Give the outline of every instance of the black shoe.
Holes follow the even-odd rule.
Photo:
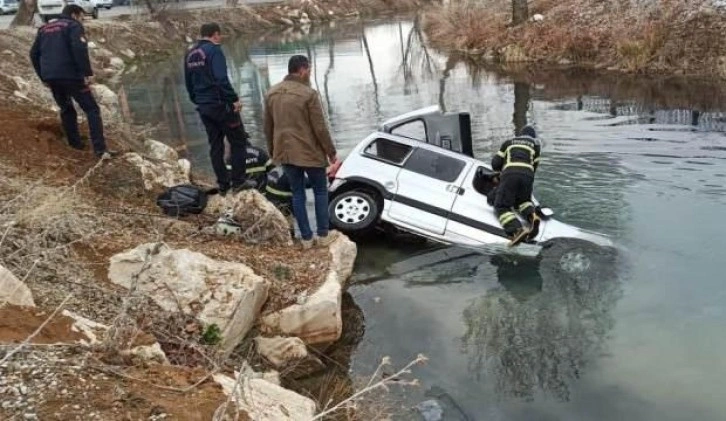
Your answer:
[[[85,150],[87,146],[88,145],[83,142],[78,142],[80,143],[69,143],[69,146],[74,149],[79,150]]]
[[[241,184],[236,185],[232,186],[231,191],[234,193],[236,193],[247,190],[255,189],[257,188],[257,184],[255,181],[251,180],[247,180]]]

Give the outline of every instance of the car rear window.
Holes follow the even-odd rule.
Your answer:
[[[364,151],[366,155],[397,165],[401,165],[412,149],[412,147],[389,140],[390,139],[379,138],[372,142]]]
[[[413,172],[447,182],[452,182],[457,179],[466,165],[465,161],[447,156],[425,149],[417,148],[406,162],[404,168]]]

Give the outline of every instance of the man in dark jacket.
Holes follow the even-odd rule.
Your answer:
[[[220,190],[224,195],[228,190],[239,191],[256,187],[252,181],[247,180],[245,171],[247,135],[240,116],[241,104],[240,99],[229,81],[225,56],[220,45],[222,39],[220,26],[214,22],[202,25],[200,32],[201,38],[195,46],[187,52],[184,63],[186,87],[191,101],[195,104],[207,132],[210,148],[210,157]],[[231,152],[231,172],[226,169],[224,157],[224,140],[226,136]]]
[[[93,75],[84,28],[81,22],[84,13],[82,7],[75,5],[66,5],[60,17],[51,21],[40,28],[30,51],[30,57],[37,75],[51,90],[55,101],[59,107],[62,124],[70,146],[77,149],[84,149],[79,131],[76,111],[71,100],[75,100],[87,116],[93,148],[96,155],[102,157],[107,151],[100,109],[91,91],[90,85]]]
[[[494,207],[500,222],[506,233],[516,243],[520,241],[525,237],[533,238],[538,234],[540,219],[531,200],[535,173],[540,159],[541,144],[537,138],[535,130],[529,126],[525,126],[521,131],[518,136],[503,143],[500,149],[492,159],[492,170],[501,172],[499,185],[496,189],[494,201]],[[515,211],[520,213],[530,224],[530,230],[525,230],[518,219]]]

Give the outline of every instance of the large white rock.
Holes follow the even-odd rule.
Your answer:
[[[212,377],[220,385],[227,396],[233,395],[233,401],[238,408],[246,412],[250,419],[257,421],[309,421],[315,416],[316,408],[315,402],[308,398],[261,378],[247,378],[242,380],[240,385],[235,388],[236,380],[223,374],[217,374]]]
[[[309,353],[305,344],[300,338],[294,337],[286,337],[276,336],[271,338],[259,337],[255,338],[258,352],[261,355],[276,367],[282,367],[292,362],[298,361],[308,357]]]
[[[352,272],[357,250],[356,245],[344,235],[338,233],[338,238],[330,245],[331,261],[331,267],[322,286],[301,303],[296,304],[266,316],[262,320],[261,330],[268,333],[282,333],[286,335],[299,337],[307,344],[331,343],[338,340],[342,333],[342,294],[346,283]]]
[[[171,147],[161,142],[151,139],[147,139],[144,143],[144,152],[146,157],[157,160],[171,163],[179,161],[178,153]]]
[[[137,290],[147,295],[165,310],[193,315],[206,326],[217,325],[221,331],[222,340],[219,347],[225,352],[229,352],[241,341],[251,328],[263,305],[267,298],[268,283],[244,264],[214,260],[202,254],[185,249],[175,250],[162,243],[150,243],[141,245],[136,248],[113,256],[110,261],[109,278],[113,283],[130,289],[135,281]]]
[[[118,71],[118,70],[122,70],[125,66],[124,60],[118,57],[111,57],[109,63],[111,67]]]
[[[13,273],[8,270],[4,266],[0,265],[0,305],[7,303],[12,305],[34,307],[35,305],[31,291],[24,283],[15,277]]]
[[[277,207],[268,200],[258,190],[246,190],[233,195],[229,194],[224,197],[215,194],[209,198],[205,210],[206,214],[217,216],[227,215],[240,225],[243,234],[242,240],[253,243],[270,242],[281,244],[287,243],[291,240],[288,220]]]
[[[100,84],[92,84],[91,87],[93,94],[101,108],[103,113],[106,118],[111,118],[117,115],[120,111],[118,95],[106,85]]]
[[[153,162],[151,160],[145,159],[137,153],[127,153],[124,157],[125,160],[134,165],[140,170],[145,189],[151,191],[171,187],[182,184],[190,184],[190,171],[191,165],[185,160],[179,160],[175,162],[165,162],[161,161]]]

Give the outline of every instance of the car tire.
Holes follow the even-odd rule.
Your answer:
[[[378,221],[380,214],[380,207],[375,195],[365,190],[353,189],[334,196],[329,205],[329,209],[331,225],[342,232],[350,234],[357,234],[365,232],[375,227]]]
[[[98,19],[99,15],[99,10],[98,8],[94,8],[92,13],[91,15],[93,19]]]

